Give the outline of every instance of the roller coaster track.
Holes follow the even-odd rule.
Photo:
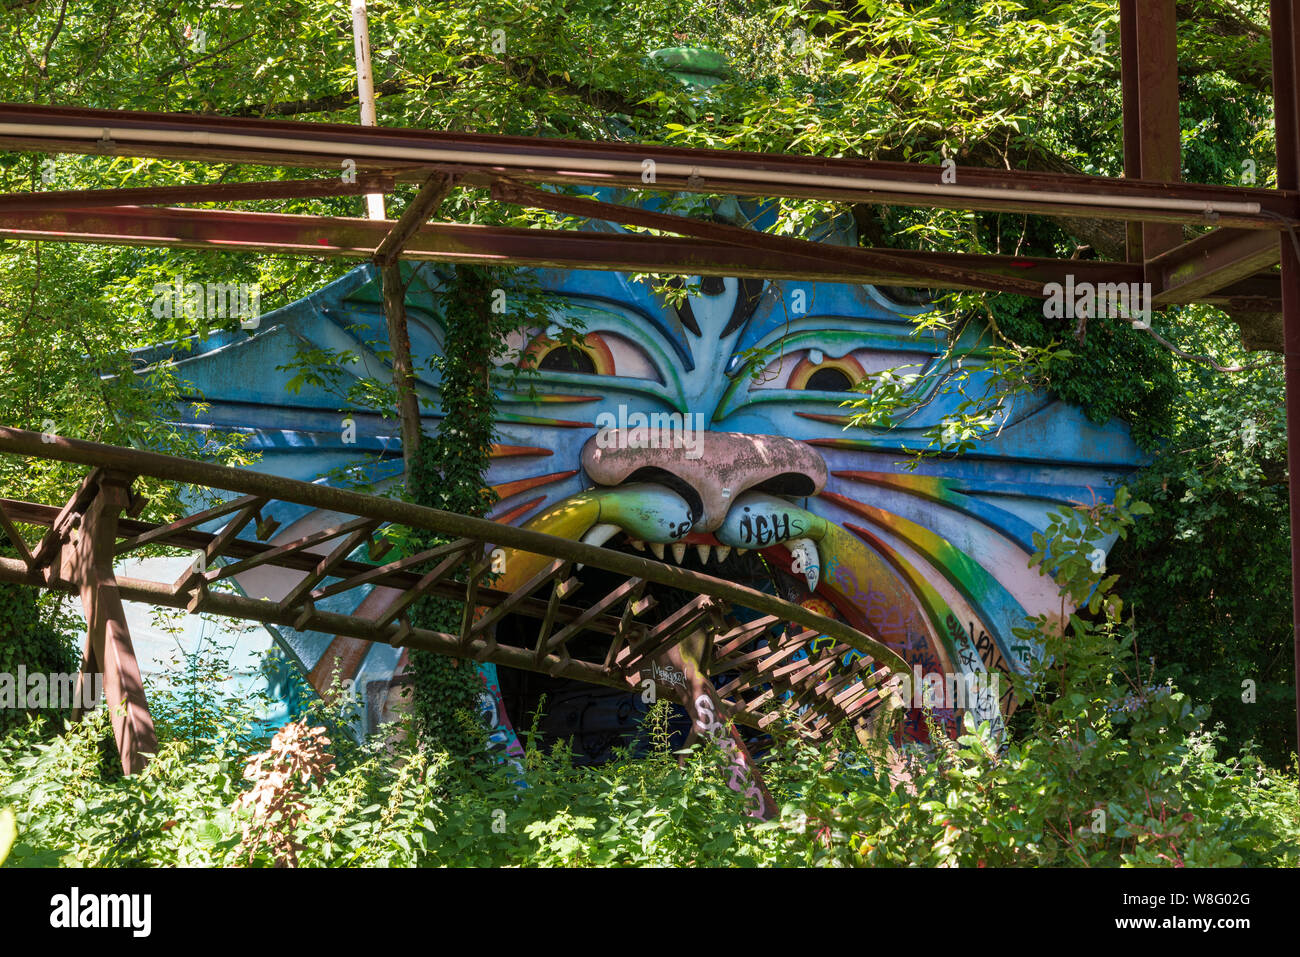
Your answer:
[[[0,498],[0,524],[19,556],[0,558],[0,580],[79,596],[89,625],[80,676],[101,674],[124,771],[139,771],[156,748],[156,738],[122,603],[129,601],[412,648],[628,690],[653,690],[685,707],[695,732],[720,747],[730,787],[745,795],[751,815],[769,817],[774,808],[736,724],[766,731],[777,721],[811,742],[822,742],[839,723],[870,730],[897,704],[890,690],[907,666],[891,648],[842,622],[742,585],[619,551],[387,498],[161,454],[0,427],[0,454],[74,463],[89,468],[75,494],[62,506]],[[138,478],[182,484],[216,505],[164,524],[140,520],[149,502],[133,488]],[[113,565],[124,556],[154,546],[195,553],[195,562],[174,582],[118,576]],[[262,513],[275,500],[339,514],[330,527],[286,540]],[[543,570],[512,592],[492,587],[492,561],[496,548],[544,557]],[[425,595],[454,599],[466,609],[457,634],[414,626],[407,613]],[[267,565],[289,571],[298,581],[275,602],[238,593],[237,575]],[[331,596],[378,587],[394,589],[399,596],[379,614],[343,614],[316,607]],[[392,543],[382,533],[388,525],[434,533],[448,543],[384,560]],[[507,615],[525,616],[537,623],[531,646],[498,642],[495,627]],[[575,605],[583,565],[615,574],[622,583]],[[655,614],[649,585],[672,587],[693,596],[672,614]],[[21,527],[43,530],[33,545]]]

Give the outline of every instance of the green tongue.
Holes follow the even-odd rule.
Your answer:
[[[582,494],[591,497],[599,506],[598,522],[620,526],[633,538],[654,543],[676,542],[688,534],[694,521],[689,504],[680,496],[663,486],[650,484],[632,484],[609,488],[598,488]]]

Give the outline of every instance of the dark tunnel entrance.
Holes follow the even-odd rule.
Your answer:
[[[613,759],[618,749],[629,749],[633,757],[645,756],[651,745],[644,719],[652,706],[644,701],[642,690],[629,691],[599,686],[572,679],[498,666],[499,689],[510,721],[522,742],[535,726],[538,744],[548,751],[560,741],[569,741],[575,765],[601,765]],[[702,562],[692,547],[677,565],[779,595],[782,572],[774,572],[758,553],[732,554],[723,562]],[[583,582],[570,603],[586,608],[626,581],[626,577],[587,566],[575,575]],[[652,583],[645,590],[657,602],[643,620],[652,624],[662,620],[697,596],[688,592]],[[507,615],[498,625],[498,641],[530,647],[536,641],[538,619],[520,615]],[[685,746],[691,724],[684,709],[674,702],[668,702],[670,743],[674,751]],[[584,634],[569,642],[570,653],[577,657],[583,655],[603,656],[608,647],[607,636]],[[633,550],[625,535],[604,546],[645,558],[646,553]],[[740,730],[752,747],[762,750],[767,738],[746,728]],[[545,600],[550,585],[534,594]]]

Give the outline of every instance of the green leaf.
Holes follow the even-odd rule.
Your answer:
[[[16,840],[17,834],[16,818],[12,807],[6,807],[0,810],[0,866],[3,864]]]

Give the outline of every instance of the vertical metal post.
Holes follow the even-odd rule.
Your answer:
[[[1181,179],[1181,140],[1179,115],[1176,0],[1121,0],[1121,43],[1125,176],[1174,183]],[[1141,225],[1141,259],[1149,260],[1183,242],[1182,226],[1165,223],[1146,223]],[[1130,228],[1129,259],[1135,260],[1136,231]]]
[[[1284,232],[1281,237],[1281,265],[1284,329],[1285,368],[1293,598],[1293,637],[1296,652],[1295,671],[1297,711],[1297,748],[1300,748],[1300,260],[1291,237]],[[1297,95],[1299,86],[1296,70],[1300,54],[1300,36],[1294,0],[1271,0],[1271,22],[1278,189],[1300,190],[1300,120]]]
[[[1138,85],[1137,0],[1121,0],[1120,19],[1122,116],[1124,177],[1132,179],[1141,179],[1141,130],[1138,106]],[[1131,262],[1142,262],[1142,222],[1131,221],[1127,224],[1126,247],[1126,259]]]
[[[373,81],[366,0],[351,0],[354,37],[354,46],[360,108],[361,126],[377,126],[377,117]],[[366,194],[369,219],[382,220],[386,218],[383,193]]]
[[[131,477],[107,472],[81,517],[74,541],[63,550],[62,577],[77,583],[87,623],[86,642],[74,696],[79,706],[88,696],[84,685],[96,674],[103,673],[104,690],[124,773],[132,774],[144,769],[149,755],[157,751],[157,740],[113,567],[114,552],[119,514],[129,506]]]

